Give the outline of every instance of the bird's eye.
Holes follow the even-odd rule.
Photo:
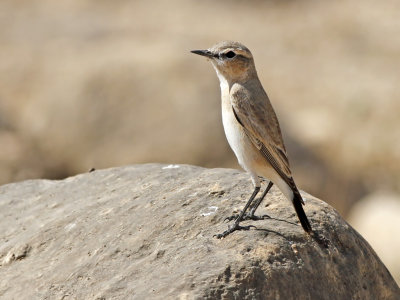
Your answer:
[[[227,58],[232,58],[236,56],[236,54],[232,51],[230,51],[225,54]]]

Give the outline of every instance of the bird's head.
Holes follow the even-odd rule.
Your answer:
[[[239,82],[244,81],[256,76],[256,72],[253,57],[249,49],[241,43],[229,41],[225,41],[218,43],[206,50],[193,50],[192,53],[204,56],[210,59],[221,81],[221,76],[229,82]]]

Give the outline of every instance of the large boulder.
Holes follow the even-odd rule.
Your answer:
[[[398,195],[382,191],[378,191],[364,198],[353,207],[347,219],[352,226],[354,226],[371,245],[385,264],[389,267],[390,271],[397,283],[400,283],[400,207],[400,198]]]
[[[227,229],[223,219],[243,207],[253,189],[247,174],[231,169],[208,169],[184,165],[147,164],[101,170],[72,177],[60,181],[32,180],[0,186],[0,298],[9,299],[324,299],[400,299],[400,291],[389,272],[366,241],[329,205],[303,192],[306,212],[315,231],[315,236],[306,235],[298,222],[293,207],[274,187],[260,209],[259,214],[268,214],[270,218],[259,221],[246,221],[245,224],[257,226],[247,231],[236,232],[220,240],[212,236]]]

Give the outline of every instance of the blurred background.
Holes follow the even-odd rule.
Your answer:
[[[193,49],[204,49],[221,40],[238,40],[252,50],[260,78],[271,99],[281,123],[294,175],[300,188],[330,203],[369,241],[396,279],[400,283],[400,83],[400,2],[396,0],[378,1],[364,0],[342,1],[283,0],[279,1],[195,1],[173,0],[168,1],[44,0],[1,0],[0,5],[0,184],[32,178],[60,179],[95,168],[150,162],[181,163],[210,167],[240,168],[224,137],[221,119],[219,82],[209,62],[188,52]]]

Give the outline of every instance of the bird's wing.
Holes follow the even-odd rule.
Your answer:
[[[254,145],[285,182],[294,190],[298,190],[292,178],[286,150],[283,141],[278,120],[266,93],[262,88],[258,90],[257,97],[253,97],[247,88],[242,86],[232,87],[230,96],[233,112],[237,120],[243,127],[247,135]]]

